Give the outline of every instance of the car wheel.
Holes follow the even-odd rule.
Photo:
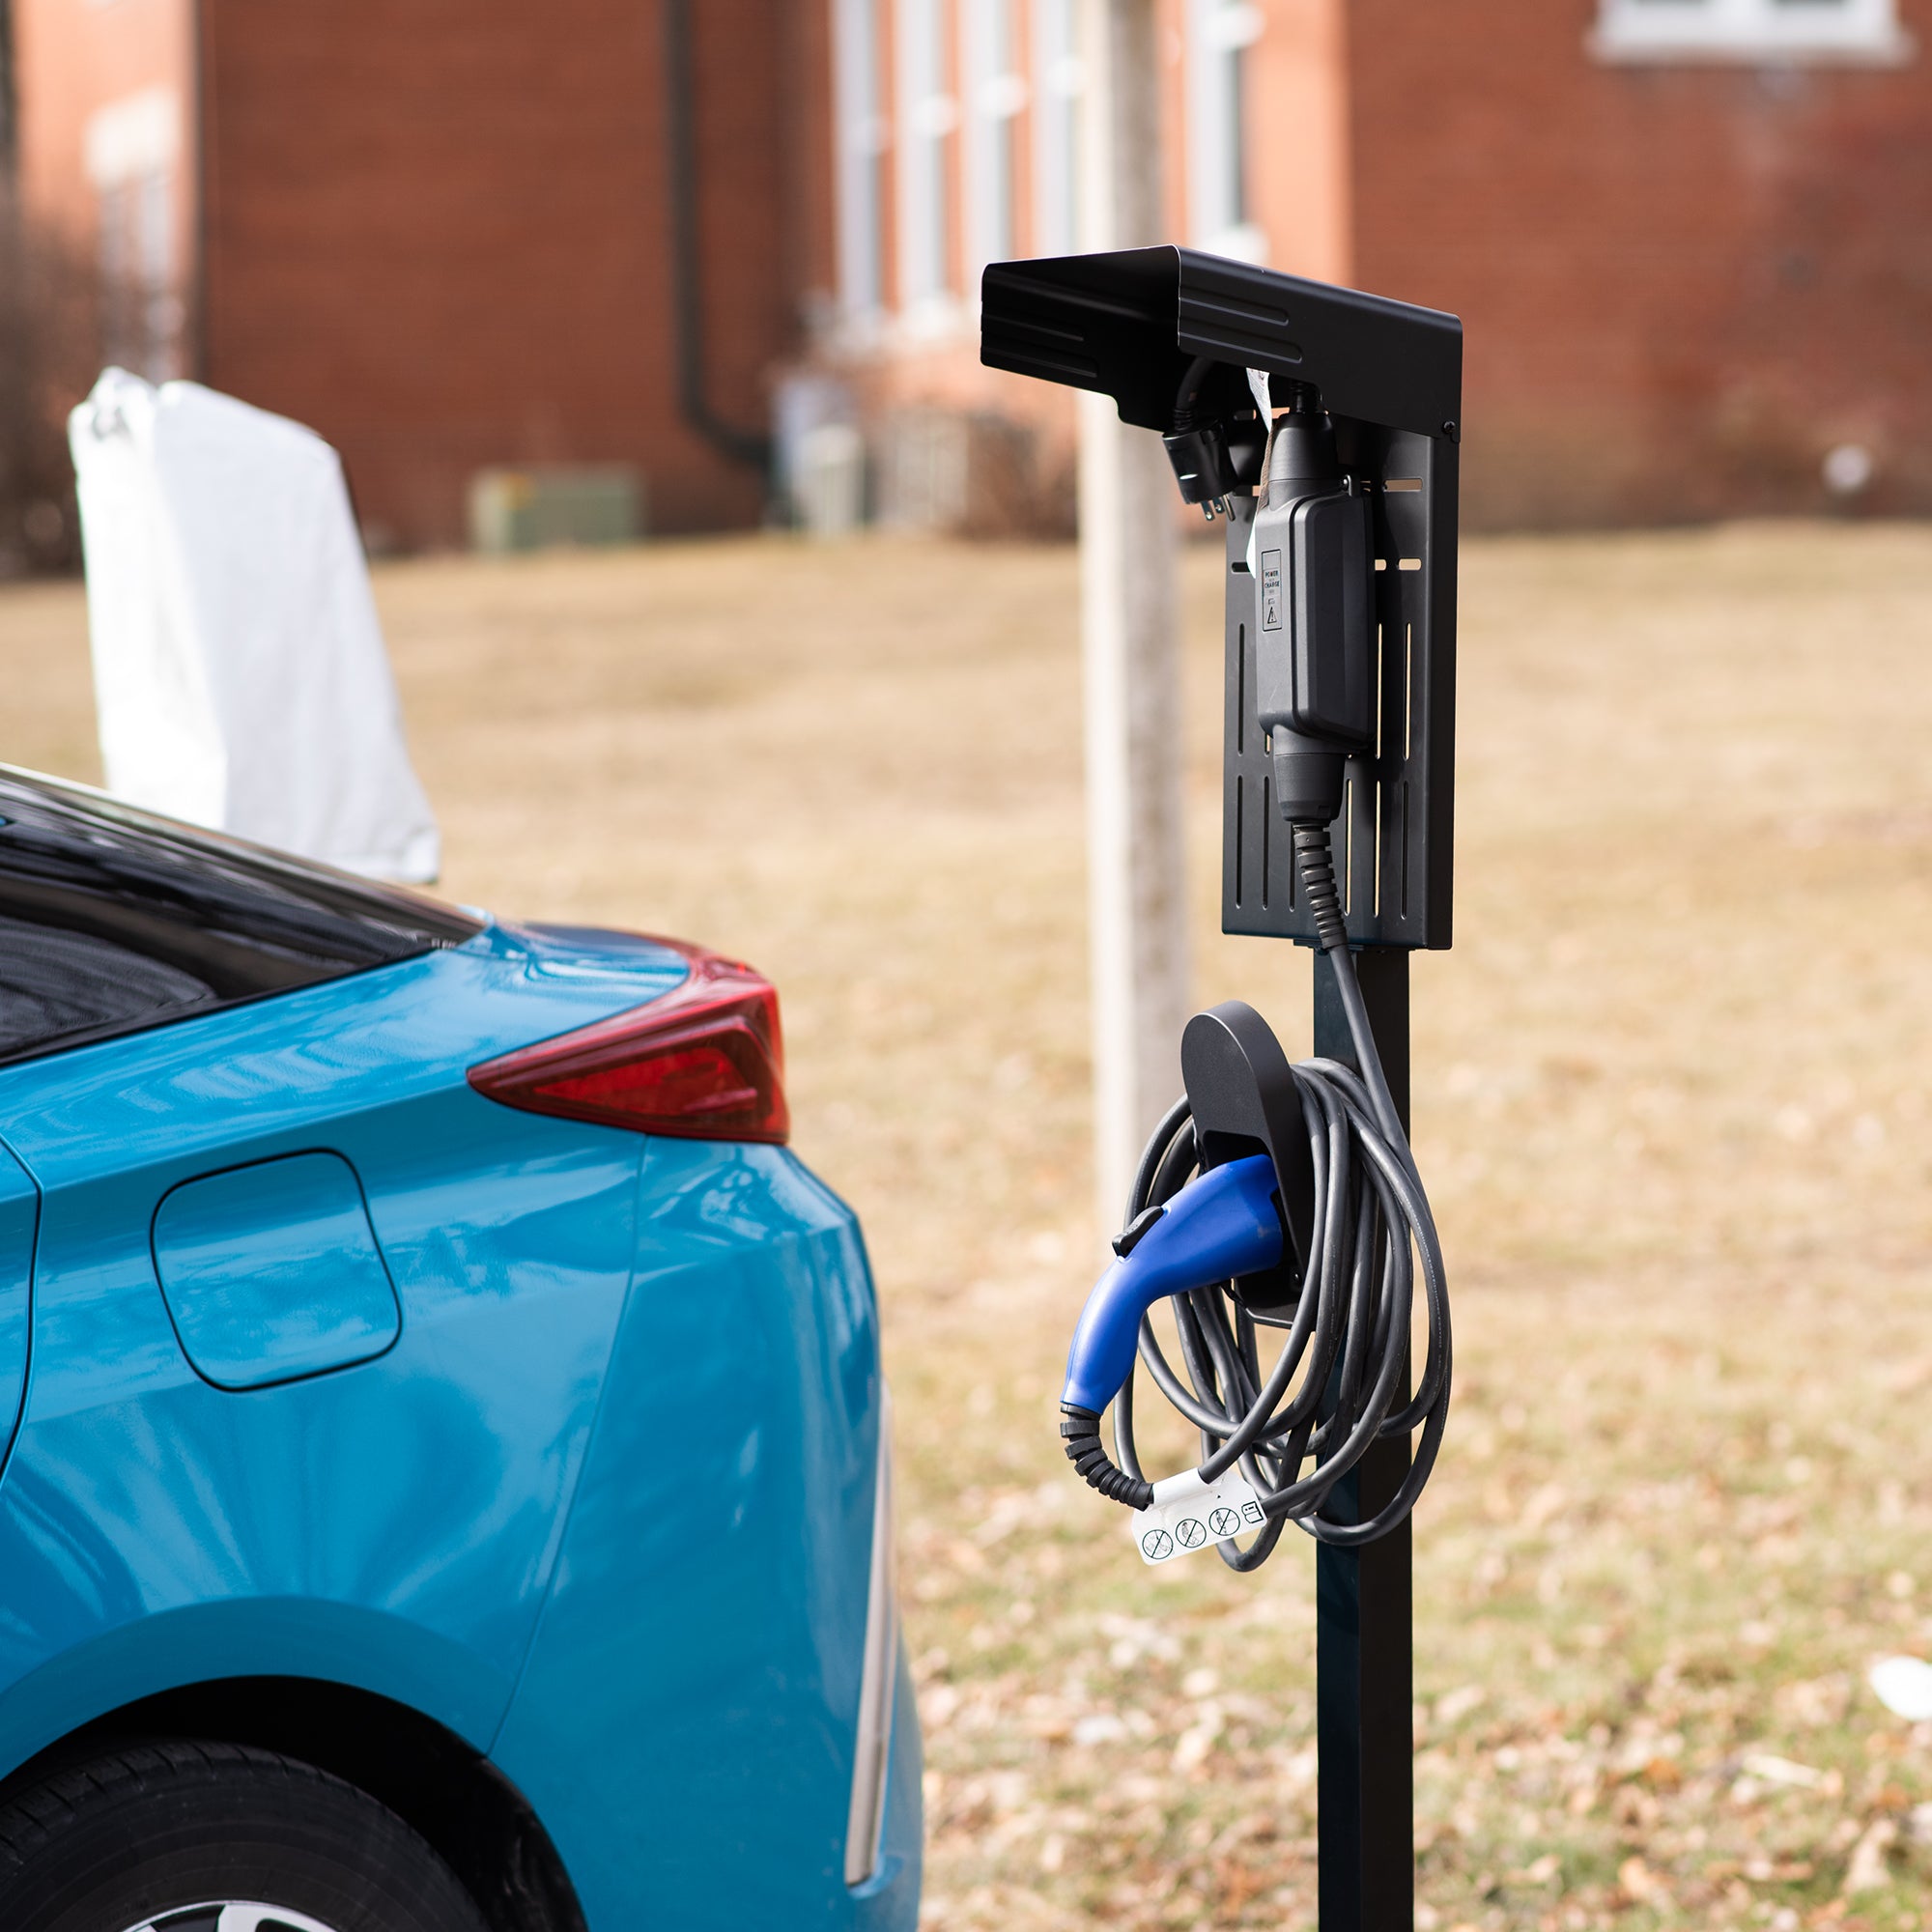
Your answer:
[[[485,1932],[473,1901],[433,1849],[397,1815],[363,1792],[313,1767],[259,1749],[181,1740],[127,1747],[60,1771],[14,1796],[0,1812],[0,1923],[9,1932]]]

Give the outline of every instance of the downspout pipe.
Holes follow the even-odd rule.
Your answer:
[[[14,9],[12,0],[0,0],[0,194],[12,189],[17,157],[17,95],[15,74]]]
[[[704,355],[705,333],[697,193],[698,182],[691,0],[663,0],[665,35],[665,103],[671,213],[675,344],[679,412],[684,421],[725,458],[770,475],[772,440],[768,434],[740,427],[716,414],[708,401]]]

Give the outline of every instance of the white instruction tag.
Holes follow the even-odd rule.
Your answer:
[[[1144,1562],[1156,1566],[1221,1541],[1261,1528],[1264,1520],[1258,1495],[1236,1467],[1208,1485],[1193,1470],[1156,1482],[1151,1506],[1133,1516],[1130,1531]]]

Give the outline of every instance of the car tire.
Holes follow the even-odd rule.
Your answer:
[[[396,1814],[368,1795],[314,1767],[263,1750],[208,1742],[165,1741],[125,1747],[62,1770],[13,1796],[0,1812],[0,1927],[18,1932],[486,1932],[471,1897],[433,1849]]]

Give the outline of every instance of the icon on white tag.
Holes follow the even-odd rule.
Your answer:
[[[1132,1535],[1143,1561],[1152,1567],[1263,1526],[1265,1520],[1257,1494],[1237,1470],[1228,1471],[1209,1486],[1193,1470],[1155,1483],[1152,1503],[1133,1517]]]

